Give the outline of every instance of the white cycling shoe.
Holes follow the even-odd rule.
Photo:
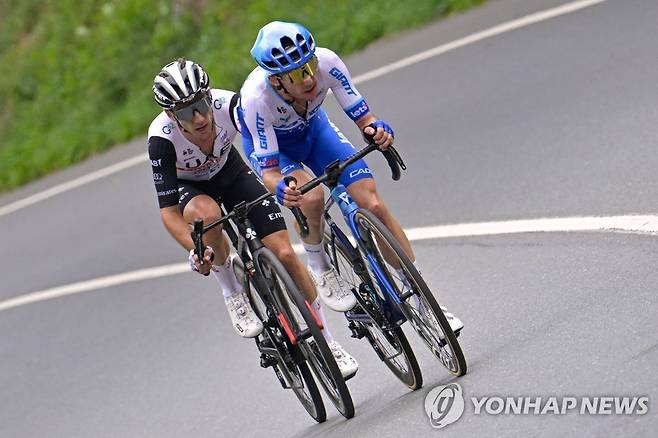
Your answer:
[[[445,306],[440,305],[440,307],[446,317],[447,321],[449,322],[450,326],[454,333],[458,333],[464,326],[462,321],[455,315],[453,313],[449,312]]]
[[[233,327],[240,336],[247,338],[252,338],[259,335],[263,329],[262,323],[253,310],[246,296],[245,291],[234,294],[232,297],[225,298],[225,302]]]
[[[447,310],[445,306],[440,305],[440,309],[444,314],[452,330],[456,334],[464,327],[463,322],[455,315]],[[429,320],[433,320],[435,318],[430,313],[426,311],[426,307],[422,303],[422,301],[415,295],[412,297],[414,306],[423,317]]]
[[[345,312],[355,307],[357,303],[356,298],[349,289],[347,289],[344,282],[332,266],[328,271],[320,275],[313,272],[311,268],[307,268],[316,287],[318,293],[323,303],[331,309],[338,312]]]
[[[358,370],[358,364],[355,358],[348,353],[347,354],[346,350],[335,340],[327,344],[329,347],[335,359],[340,371],[342,376],[346,380],[354,376]]]

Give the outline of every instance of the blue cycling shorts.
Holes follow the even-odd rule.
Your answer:
[[[311,120],[304,133],[294,139],[281,138],[277,132],[277,139],[279,150],[279,167],[282,174],[286,175],[298,169],[303,169],[302,164],[306,166],[317,176],[323,174],[326,166],[337,159],[344,160],[358,151],[329,119],[324,109],[320,108]],[[346,168],[338,181],[346,187],[352,183],[365,178],[372,178],[372,172],[362,158]],[[253,168],[262,177],[262,170],[255,155],[253,139],[247,129],[243,129],[246,125],[242,116],[242,111],[238,111],[243,133],[243,149]]]

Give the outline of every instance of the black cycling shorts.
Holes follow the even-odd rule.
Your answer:
[[[179,208],[182,213],[186,205],[196,196],[204,194],[210,196],[219,204],[222,203],[227,213],[231,211],[237,204],[243,201],[250,202],[268,191],[258,177],[245,163],[237,151],[232,148],[225,164],[218,174],[207,181],[192,181],[177,179],[179,190]],[[248,216],[260,239],[277,231],[286,230],[286,224],[280,209],[273,197],[250,209]]]

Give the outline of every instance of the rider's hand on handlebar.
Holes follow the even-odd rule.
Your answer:
[[[394,140],[394,132],[392,128],[385,121],[381,120],[377,120],[364,128],[364,134],[368,136],[372,137],[373,141],[379,146],[379,149],[384,150],[388,149],[388,147],[392,145]]]
[[[297,190],[297,186],[295,181],[290,181],[287,186],[285,179],[281,179],[277,185],[276,190],[276,197],[278,202],[288,208],[297,207],[301,207],[302,194]]]
[[[210,273],[212,261],[214,260],[214,251],[210,246],[206,246],[203,259],[203,264],[199,263],[199,258],[195,253],[194,249],[190,251],[188,259],[190,263],[191,270],[207,276]]]

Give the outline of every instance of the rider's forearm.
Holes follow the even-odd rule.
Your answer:
[[[163,224],[172,237],[182,246],[188,251],[193,250],[194,245],[190,235],[191,231],[189,224],[185,220],[180,212],[178,205],[166,207],[160,209],[161,217]]]
[[[370,112],[367,113],[367,114],[355,121],[356,124],[362,132],[369,124],[376,122],[377,118]]]

